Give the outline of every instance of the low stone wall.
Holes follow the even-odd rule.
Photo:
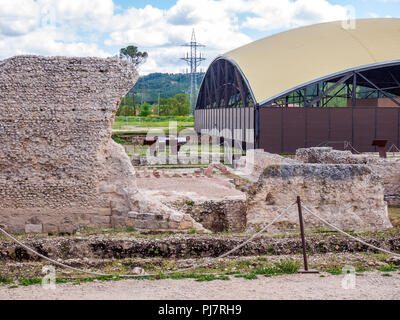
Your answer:
[[[71,266],[79,268],[96,268],[107,259],[146,258],[146,261],[134,261],[134,264],[149,263],[148,258],[160,258],[159,264],[164,267],[163,258],[175,258],[187,265],[181,267],[190,267],[196,262],[185,260],[190,258],[218,257],[240,245],[249,238],[236,236],[185,235],[179,234],[160,238],[134,237],[127,235],[120,237],[79,237],[79,239],[72,237],[36,239],[31,239],[24,241],[26,245],[47,256],[54,259],[61,259]],[[293,237],[258,237],[236,251],[230,256],[233,260],[238,257],[268,255],[295,255],[302,251],[302,244],[299,236]],[[370,248],[356,241],[346,237],[332,235],[324,237],[307,236],[307,252],[311,254],[373,252]],[[0,261],[5,262],[39,262],[43,260],[13,242],[0,242]],[[364,238],[366,242],[393,252],[400,252],[400,237],[374,237]],[[400,263],[392,258],[388,258],[387,262]],[[6,265],[2,264],[3,269]]]
[[[260,176],[263,172],[266,167],[271,165],[292,164],[300,164],[301,162],[296,160],[283,157],[277,154],[273,154],[266,152],[262,149],[258,149],[254,150],[247,150],[246,155],[239,160],[234,162],[234,166],[240,175],[241,170],[251,181],[257,181]]]
[[[369,156],[365,154],[357,155],[352,154],[350,151],[339,151],[329,147],[325,148],[310,148],[297,150],[296,155],[296,159],[305,163],[336,164],[367,164],[375,173],[379,174],[382,178],[384,189],[385,199],[391,207],[400,207],[400,158],[389,158],[385,159]]]
[[[350,151],[343,151],[335,150],[331,147],[316,147],[314,148],[305,148],[297,150],[295,159],[302,162],[307,163],[332,164],[368,164],[368,158],[364,155],[355,155]]]
[[[247,204],[246,200],[239,199],[235,200],[231,199],[232,200],[214,200],[197,202],[192,206],[186,206],[185,211],[187,213],[191,216],[199,223],[205,227],[205,228],[214,232],[241,232],[245,230],[246,226],[246,218]]]
[[[247,220],[247,226],[249,230],[255,230],[271,221],[300,196],[304,205],[341,229],[359,231],[384,229],[392,227],[388,217],[387,205],[384,200],[384,190],[380,178],[366,165],[344,165],[296,164],[294,165],[273,165],[266,168],[260,177],[257,183],[252,186],[249,193]],[[287,214],[274,224],[272,230],[277,231],[296,229],[298,225],[298,214],[297,207],[293,206]],[[305,214],[305,227],[323,227],[323,223],[312,216]]]

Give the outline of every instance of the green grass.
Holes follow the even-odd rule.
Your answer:
[[[36,278],[31,278],[27,279],[23,277],[24,278],[19,279],[18,284],[21,286],[28,286],[33,285],[40,284],[42,283],[42,279]]]
[[[341,275],[343,273],[342,269],[335,268],[331,268],[324,271],[326,271],[326,272],[331,274],[332,275]]]
[[[179,150],[179,155],[184,156],[197,155],[195,156],[208,155],[219,155],[221,156],[225,154],[225,146],[213,145],[204,145],[206,146],[198,145],[186,145]],[[146,145],[130,145],[126,143],[124,139],[117,138],[114,133],[113,138],[117,143],[125,145],[126,154],[131,155],[146,156],[149,151],[150,153],[150,146]],[[236,154],[245,154],[245,151],[234,148],[227,148],[229,153]],[[171,154],[170,146],[167,146],[164,152],[157,152],[157,156],[165,155],[167,156]],[[122,143],[118,142],[121,140],[124,142]]]
[[[393,264],[388,265],[382,266],[377,268],[378,271],[388,272],[392,272],[397,270],[400,269],[400,266],[396,266]]]
[[[272,275],[293,274],[298,272],[299,268],[299,264],[296,262],[292,260],[281,260],[279,263],[275,263],[272,267],[268,266],[262,266],[258,268],[254,271],[255,274],[262,275],[272,276]]]
[[[260,266],[253,270],[247,273],[240,273],[234,276],[237,278],[242,278],[250,280],[254,280],[258,278],[257,275],[263,275],[266,277],[277,276],[287,274],[293,274],[298,272],[299,268],[299,264],[295,261],[291,259],[283,260],[278,262],[271,266],[267,265],[268,266]],[[238,267],[244,268],[248,268],[254,262],[249,260],[241,261],[236,263]],[[265,261],[263,258],[258,261]]]
[[[365,267],[361,266],[359,267],[357,267],[355,271],[358,273],[363,272],[365,272],[371,270]]]
[[[194,127],[194,117],[190,116],[174,117],[165,117],[162,116],[158,117],[116,117],[114,124],[114,129],[122,129],[131,127],[146,128],[168,128],[171,121],[176,121],[178,127]]]
[[[135,127],[125,127],[117,128],[113,127],[113,135],[120,135],[125,134],[123,135],[135,134],[146,135],[149,133],[153,133],[155,134],[160,133],[161,130],[166,136],[168,136],[170,131],[169,128],[165,128],[165,127],[162,128],[146,127],[150,129],[140,128],[136,129]],[[183,130],[190,128],[191,127],[186,127],[178,126],[176,129],[177,133],[179,133]],[[174,129],[174,134],[176,133]]]
[[[235,278],[243,278],[249,280],[257,280],[258,278],[256,274],[252,273],[248,274],[241,274],[235,275]]]
[[[114,136],[113,139],[116,143],[120,144],[124,144],[128,143],[124,140]]]
[[[13,282],[13,280],[6,278],[2,276],[0,276],[0,284],[12,284]]]
[[[198,282],[212,281],[217,280],[222,280],[226,281],[231,279],[226,275],[202,274],[190,273],[189,274],[183,273],[182,273],[176,273],[178,274],[166,275],[168,276],[160,275],[160,278],[166,279],[167,278],[176,280],[187,279],[194,279]]]

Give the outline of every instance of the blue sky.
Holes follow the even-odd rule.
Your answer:
[[[196,30],[198,40],[208,46],[204,50],[207,60],[202,67],[206,69],[211,60],[218,55],[263,37],[289,29],[320,22],[340,20],[353,10],[356,18],[400,17],[400,0],[217,0],[156,0],[150,1],[134,0],[0,0],[0,59],[22,54],[78,56],[96,56],[105,57],[115,55],[120,48],[132,44],[149,53],[149,60],[139,69],[142,74],[153,72],[183,72],[187,66],[178,59],[185,54],[185,48],[179,46],[190,40],[192,29]]]

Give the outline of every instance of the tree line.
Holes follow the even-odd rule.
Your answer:
[[[173,97],[160,99],[160,103],[154,104],[150,104],[146,102],[141,105],[135,104],[131,96],[126,96],[122,101],[119,109],[116,116],[138,116],[144,117],[152,115],[167,116],[185,116],[190,114],[190,102],[186,94],[177,94]]]

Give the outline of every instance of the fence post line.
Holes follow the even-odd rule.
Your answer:
[[[297,200],[299,219],[300,229],[302,244],[302,248],[304,263],[304,270],[299,270],[299,273],[318,273],[318,271],[314,270],[309,270],[306,249],[306,243],[305,238],[304,225],[302,211],[301,199],[300,196],[297,196]]]

